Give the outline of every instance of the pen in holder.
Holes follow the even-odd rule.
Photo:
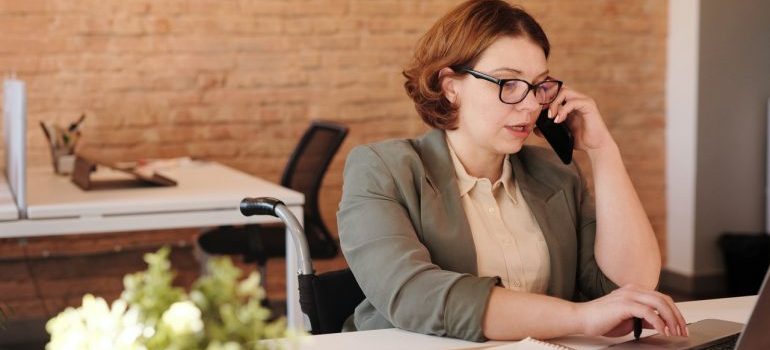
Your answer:
[[[47,139],[49,144],[52,157],[52,161],[55,173],[62,175],[66,175],[72,173],[75,163],[75,150],[81,135],[79,128],[85,118],[85,113],[78,120],[71,123],[65,128],[57,124],[53,124],[41,121],[40,124]]]

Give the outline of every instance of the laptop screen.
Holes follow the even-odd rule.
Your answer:
[[[742,350],[747,349],[770,349],[770,332],[767,331],[770,324],[770,286],[768,286],[770,275],[770,269],[766,274],[758,295],[755,306],[747,323],[738,341],[736,349]]]

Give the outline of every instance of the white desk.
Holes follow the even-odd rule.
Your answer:
[[[304,196],[300,193],[252,176],[217,163],[196,161],[184,162],[158,171],[177,181],[178,185],[173,187],[149,187],[83,191],[71,182],[69,177],[55,175],[50,167],[27,169],[27,219],[6,221],[0,221],[0,238],[42,236],[104,232],[113,232],[227,225],[253,223],[280,222],[277,218],[269,216],[244,217],[240,214],[239,203],[243,197],[272,197],[282,200],[302,224]],[[287,312],[289,324],[293,326],[303,324],[298,298],[296,255],[291,240],[287,238]],[[97,180],[110,180],[131,179],[129,175],[100,167],[91,177]],[[3,193],[0,187],[0,215],[4,215]],[[14,213],[18,214],[14,205]]]
[[[71,182],[69,177],[55,175],[49,167],[28,169],[27,180],[27,219],[0,224],[0,237],[23,237],[80,233],[111,232],[209,226],[263,222],[278,222],[276,218],[264,216],[243,217],[238,210],[239,201],[244,197],[269,196],[281,199],[288,207],[300,210],[305,198],[302,194],[213,162],[192,162],[163,170],[162,173],[176,180],[179,185],[171,187],[153,187],[83,191]],[[92,178],[103,180],[131,179],[129,175],[101,168]]]
[[[477,343],[454,339],[424,335],[397,329],[384,329],[380,330],[332,334],[308,337],[300,342],[298,349],[309,350],[332,349],[361,349],[374,350],[397,349],[443,350],[450,349],[482,349],[506,342],[495,342]],[[689,302],[677,303],[685,318],[688,323],[694,322],[708,318],[717,318],[736,322],[747,323],[751,310],[756,302],[756,296],[744,297],[708,300]],[[599,349],[611,344],[623,342],[633,339],[633,334],[618,338],[572,336],[553,339],[548,341],[578,349]],[[655,330],[644,330],[643,336],[654,334]]]

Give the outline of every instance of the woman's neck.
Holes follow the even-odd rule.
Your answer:
[[[460,133],[451,131],[447,131],[447,139],[456,155],[469,175],[479,178],[487,178],[493,183],[501,177],[502,173],[502,163],[505,155],[497,154],[484,149],[472,143]]]

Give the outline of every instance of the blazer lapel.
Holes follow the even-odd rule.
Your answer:
[[[564,230],[560,229],[562,222],[557,222],[553,220],[572,220],[564,210],[564,197],[563,190],[552,187],[538,180],[535,174],[531,174],[524,166],[518,154],[513,154],[509,157],[512,167],[514,176],[523,195],[542,231],[549,251],[551,269],[547,293],[548,295],[560,297],[568,300],[572,298],[574,286],[566,284],[565,280],[570,274],[566,269],[574,269],[574,266],[565,266],[565,258],[572,254],[568,242],[575,239],[571,237]],[[557,214],[567,214],[567,218],[561,217]]]
[[[435,128],[417,140],[414,146],[420,155],[425,171],[425,180],[430,185],[421,191],[421,227],[424,243],[430,252],[432,261],[444,269],[477,275],[477,262],[474,242],[461,200],[454,170],[444,132]]]

